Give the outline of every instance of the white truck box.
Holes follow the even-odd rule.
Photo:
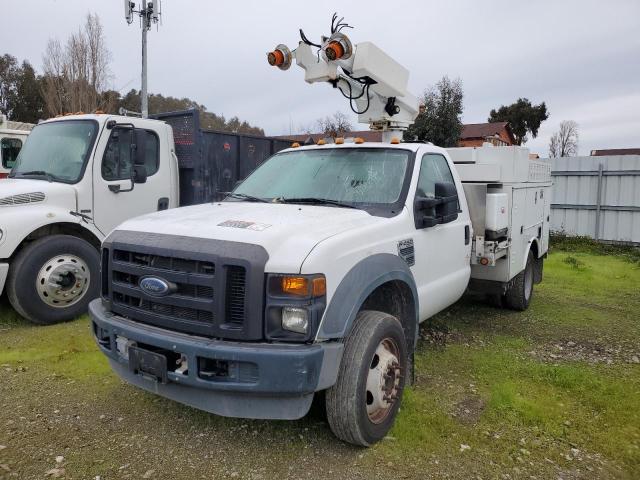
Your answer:
[[[526,260],[525,252],[535,240],[538,256],[547,252],[551,193],[551,163],[547,160],[529,158],[529,149],[519,146],[497,147],[486,143],[483,147],[468,147],[447,149],[461,178],[467,199],[473,228],[472,278],[486,281],[509,282],[524,268]]]

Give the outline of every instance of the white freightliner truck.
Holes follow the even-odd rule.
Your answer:
[[[127,219],[146,213],[214,200],[219,191],[230,191],[237,181],[276,151],[289,146],[290,142],[262,137],[200,130],[197,110],[159,114],[154,120],[104,114],[84,114],[64,116],[40,122],[32,131],[19,154],[8,179],[0,180],[0,295],[6,289],[11,305],[24,317],[36,323],[48,324],[71,319],[86,312],[89,301],[99,296],[100,243],[115,226]]]
[[[400,143],[399,138],[418,113],[417,100],[406,91],[408,72],[371,43],[352,44],[340,31],[342,22],[333,22],[330,36],[313,45],[304,34],[295,52],[280,44],[269,56],[269,63],[285,69],[294,61],[305,70],[307,82],[330,82],[348,97],[360,120],[384,131],[383,143],[343,142],[293,147],[278,153],[259,167],[223,201],[142,216],[119,225],[102,244],[102,296],[89,306],[95,340],[117,373],[126,381],[152,392],[216,414],[248,418],[297,419],[306,414],[316,393],[325,391],[328,422],[338,438],[364,447],[382,439],[393,424],[407,379],[411,378],[413,351],[417,343],[419,323],[456,302],[468,288],[498,297],[508,308],[527,309],[535,283],[542,279],[542,263],[548,248],[550,170],[548,162],[529,160],[527,150],[519,147],[490,147],[446,150],[426,143]]]

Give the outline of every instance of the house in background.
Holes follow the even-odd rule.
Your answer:
[[[640,155],[640,148],[627,148],[625,149],[609,149],[595,150],[591,150],[590,156],[607,156],[630,155]]]
[[[508,122],[493,122],[489,123],[468,124],[464,125],[458,145],[460,147],[480,147],[486,142],[493,144],[495,146],[506,146],[515,145],[516,142]]]
[[[515,139],[507,122],[496,122],[492,123],[467,124],[463,126],[462,134],[458,143],[458,147],[481,147],[483,143],[488,142],[496,146],[506,146],[515,145]],[[315,144],[321,139],[326,139],[327,135],[320,133],[310,133],[299,135],[290,135],[275,137],[294,141],[303,144]],[[382,142],[382,131],[361,130],[345,133],[344,138],[353,138],[360,137],[366,142]]]

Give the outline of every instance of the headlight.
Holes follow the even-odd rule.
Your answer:
[[[313,340],[326,306],[326,279],[322,274],[306,275],[269,274],[267,279],[265,316],[266,324],[266,336],[267,340],[306,342]]]
[[[294,307],[284,307],[282,310],[282,328],[286,330],[303,334],[307,333],[309,325],[308,318],[308,312],[306,309]]]

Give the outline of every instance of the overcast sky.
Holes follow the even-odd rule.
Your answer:
[[[410,89],[417,95],[444,75],[462,78],[465,95],[463,121],[469,123],[485,122],[491,109],[525,96],[535,103],[545,101],[551,116],[542,126],[539,136],[526,144],[533,150],[546,155],[550,136],[562,120],[576,120],[580,128],[580,154],[588,154],[592,148],[640,147],[640,0],[594,1],[529,0],[387,1],[345,1],[340,2],[217,0],[163,0],[163,24],[149,35],[149,92],[191,98],[205,105],[211,111],[230,117],[235,115],[265,129],[267,134],[287,134],[313,124],[315,119],[338,110],[351,113],[344,99],[327,85],[307,85],[303,80],[303,71],[295,66],[284,73],[267,65],[265,53],[280,42],[296,48],[300,26],[312,40],[328,32],[333,8],[356,28],[348,32],[354,42],[373,41],[410,70]],[[0,51],[30,61],[41,72],[42,53],[50,36],[63,40],[80,25],[88,11],[98,13],[104,25],[108,46],[112,54],[112,86],[123,93],[140,85],[140,30],[137,22],[129,26],[124,21],[123,0],[3,0]]]

